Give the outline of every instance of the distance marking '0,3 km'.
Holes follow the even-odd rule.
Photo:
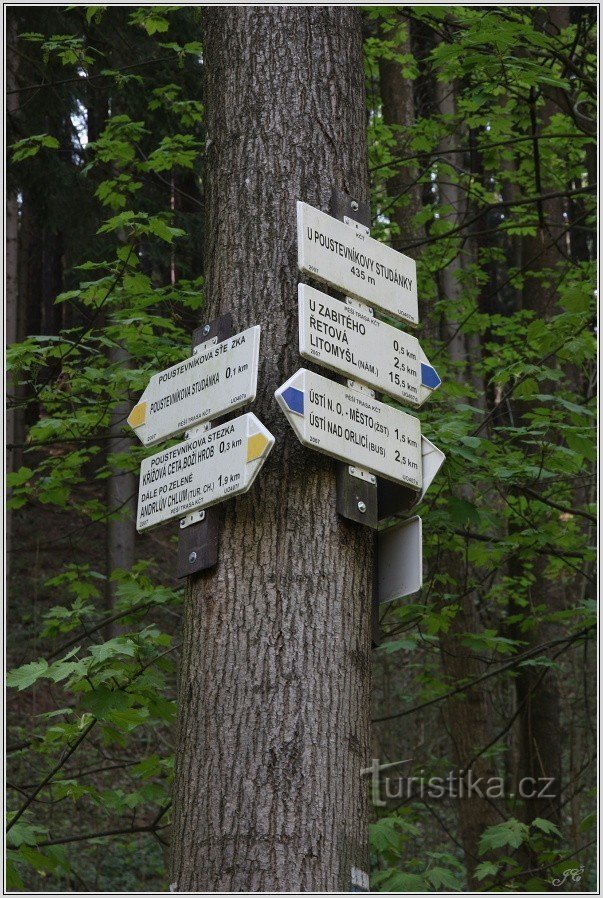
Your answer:
[[[274,444],[274,437],[253,413],[248,413],[211,429],[200,427],[191,431],[185,441],[145,459],[141,465],[137,520],[137,531],[145,531],[164,522],[211,506],[226,498],[238,495],[249,490]]]

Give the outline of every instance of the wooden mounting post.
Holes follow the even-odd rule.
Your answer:
[[[206,509],[204,519],[181,530],[178,547],[177,578],[181,578],[202,572],[216,565],[218,558],[218,546],[220,511],[219,506]],[[192,349],[201,344],[216,338],[218,343],[234,335],[234,329],[232,315],[228,313],[194,330],[192,337]]]
[[[378,527],[378,481],[373,483],[350,474],[349,465],[337,462],[337,510],[342,516],[374,529]],[[333,187],[331,196],[330,209],[332,216],[343,222],[346,217],[370,228],[370,204],[358,202],[341,190]],[[371,611],[371,636],[373,648],[379,647],[381,640],[379,621],[379,605],[377,589],[378,573],[375,567]],[[374,534],[375,545],[374,564],[377,564],[376,541],[378,534]]]
[[[337,512],[347,518],[375,529],[378,523],[377,508],[377,484],[350,474],[349,465],[342,463],[337,463]],[[360,203],[339,189],[333,188],[331,198],[330,209],[331,215],[342,222],[346,217],[368,227],[370,226],[370,206],[366,203]]]

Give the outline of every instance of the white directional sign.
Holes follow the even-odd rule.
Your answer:
[[[299,284],[299,350],[302,357],[350,377],[402,401],[418,406],[422,404],[440,384],[440,378],[429,362],[416,338],[380,321],[361,309],[337,300],[307,285]]]
[[[300,270],[345,292],[413,325],[418,323],[418,300],[415,261],[368,236],[368,229],[352,227],[307,204],[297,201],[298,266]]]
[[[257,382],[260,334],[260,326],[254,326],[219,343],[201,348],[190,358],[152,376],[141,398],[128,417],[128,422],[144,445],[151,445],[175,435],[187,428],[212,419],[228,411],[232,411],[255,399]]]
[[[275,397],[298,437],[303,444],[340,460],[420,491],[422,486],[421,433],[419,420],[372,398],[368,394],[331,381],[305,369],[301,369],[275,392]]]
[[[253,413],[248,413],[212,429],[197,428],[190,432],[187,440],[171,448],[163,450],[143,461],[141,466],[137,521],[137,531],[144,531],[164,522],[210,506],[226,498],[246,492],[252,484],[274,443],[274,438]]]

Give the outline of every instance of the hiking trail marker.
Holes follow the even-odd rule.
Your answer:
[[[369,472],[420,491],[422,486],[421,430],[418,419],[375,399],[367,392],[337,383],[306,369],[300,369],[275,392],[275,398],[302,444]]]
[[[299,351],[303,358],[359,381],[398,400],[417,406],[422,405],[441,382],[437,373],[431,365],[416,338],[376,318],[366,310],[333,298],[310,286],[300,283],[298,287],[299,327]]]
[[[298,200],[297,207],[298,268],[309,277],[346,294],[345,299],[332,297],[308,284],[298,284],[299,348],[301,357],[346,378],[344,385],[302,367],[277,390],[274,396],[302,444],[340,460],[337,470],[337,511],[345,517],[378,530],[380,521],[408,512],[420,502],[446,457],[443,453],[421,434],[420,420],[377,399],[375,392],[415,407],[421,406],[442,383],[416,337],[376,317],[374,309],[413,327],[419,324],[416,261],[370,237],[370,208],[334,186],[330,206],[331,215]],[[373,645],[379,645],[378,603],[411,594],[422,587],[422,524],[416,516],[400,525],[379,532],[376,538],[378,575],[373,600]]]
[[[145,459],[141,465],[137,520],[137,531],[142,532],[175,518],[207,508],[227,498],[246,492],[252,485],[274,443],[274,438],[253,413],[248,413],[212,428],[206,425],[190,430],[185,441]]]
[[[418,302],[415,261],[369,236],[369,228],[351,219],[341,221],[305,203],[297,201],[298,266],[301,271],[383,311],[412,325],[418,325]]]
[[[239,408],[255,399],[257,386],[260,334],[260,326],[255,326],[220,342],[214,340],[196,347],[190,358],[152,376],[139,401],[128,416],[128,422],[144,445],[152,445],[176,435],[184,430]]]

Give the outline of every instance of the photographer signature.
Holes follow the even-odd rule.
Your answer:
[[[569,868],[563,871],[562,878],[554,879],[550,880],[552,885],[558,887],[562,886],[571,875],[572,882],[580,882],[585,868],[582,866],[577,868]]]

